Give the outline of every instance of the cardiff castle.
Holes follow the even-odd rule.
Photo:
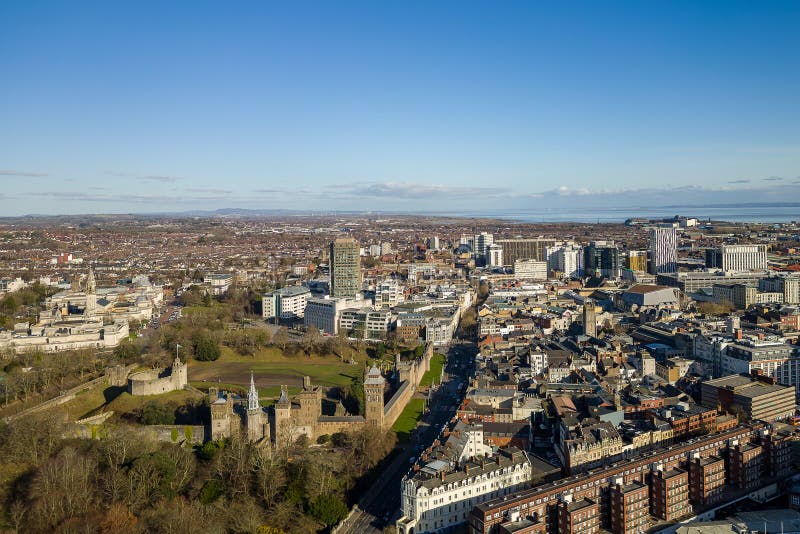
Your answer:
[[[229,393],[221,392],[216,388],[209,388],[210,414],[210,439],[215,440],[236,434],[245,436],[249,441],[262,444],[287,445],[304,435],[312,441],[324,435],[357,430],[368,425],[383,429],[391,427],[410,400],[430,366],[430,361],[433,354],[433,346],[429,343],[422,357],[404,363],[397,355],[394,368],[386,375],[374,365],[366,373],[364,381],[365,415],[322,415],[323,389],[313,385],[309,377],[304,377],[301,391],[290,400],[287,386],[282,386],[280,397],[274,406],[268,409],[260,405],[259,396],[252,373],[249,391],[245,403]]]

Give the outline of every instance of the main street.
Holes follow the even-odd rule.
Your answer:
[[[350,516],[338,530],[337,534],[381,533],[385,526],[393,524],[399,513],[400,505],[400,485],[403,477],[412,466],[411,458],[416,458],[423,449],[430,445],[440,432],[444,424],[452,418],[461,400],[458,390],[461,383],[467,380],[472,370],[476,349],[474,344],[454,341],[448,350],[448,356],[442,383],[435,393],[430,403],[430,412],[423,417],[412,434],[412,439],[402,447],[401,452],[370,488],[366,491]]]

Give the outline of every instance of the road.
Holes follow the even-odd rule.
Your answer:
[[[400,501],[400,485],[403,477],[411,466],[411,458],[418,456],[420,451],[429,446],[438,435],[443,425],[453,417],[461,399],[458,390],[459,384],[471,374],[474,364],[474,356],[477,350],[474,344],[455,341],[448,351],[448,357],[442,384],[435,393],[430,405],[431,411],[423,417],[412,435],[412,439],[402,447],[401,452],[383,474],[365,493],[349,518],[338,530],[336,534],[358,534],[381,533],[384,527],[393,523],[399,517]]]

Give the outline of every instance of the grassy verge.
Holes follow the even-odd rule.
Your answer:
[[[392,429],[397,435],[400,442],[407,442],[410,438],[411,433],[414,429],[422,416],[424,408],[425,399],[417,398],[413,398],[408,404],[393,425]]]
[[[439,383],[441,374],[445,361],[445,356],[438,353],[434,353],[430,362],[430,369],[424,374],[419,387],[427,387],[431,385],[434,380]]]

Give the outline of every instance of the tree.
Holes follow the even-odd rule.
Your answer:
[[[275,332],[272,338],[272,343],[276,346],[280,346],[282,351],[285,351],[288,343],[288,333],[285,327],[279,327]]]
[[[194,344],[194,351],[195,359],[199,361],[216,361],[220,356],[220,348],[218,343],[213,339],[208,336],[200,335],[196,337]]]
[[[154,401],[150,401],[141,408],[139,415],[140,422],[145,425],[167,425],[174,424],[175,420],[174,414],[174,410],[171,406],[159,403]]]
[[[317,346],[321,338],[320,330],[311,324],[307,329],[302,338],[302,342],[303,348],[306,354],[310,356]]]
[[[135,361],[139,358],[140,354],[139,348],[130,340],[126,339],[114,349],[114,356],[120,361],[127,364]]]
[[[326,526],[332,526],[336,524],[347,516],[349,511],[345,503],[337,496],[328,494],[324,494],[316,497],[311,501],[309,509],[310,514]]]

